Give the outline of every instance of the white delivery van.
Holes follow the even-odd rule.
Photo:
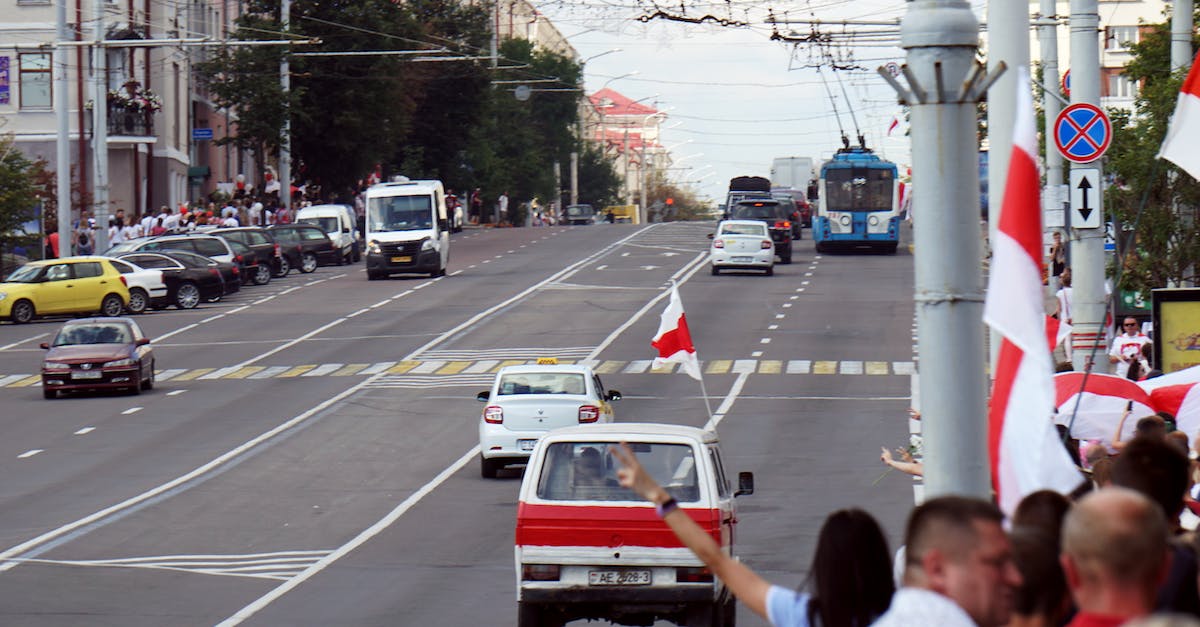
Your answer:
[[[444,188],[441,182],[436,180],[403,180],[373,185],[366,192],[367,279],[374,280],[400,273],[427,273],[432,277],[444,276],[448,263],[450,248],[450,225],[448,220]]]
[[[361,261],[361,252],[360,235],[357,229],[353,208],[347,205],[334,204],[306,206],[298,210],[295,217],[295,222],[315,225],[326,232],[334,246],[339,263],[349,263]]]

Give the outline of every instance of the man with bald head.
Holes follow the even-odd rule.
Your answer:
[[[1079,612],[1067,627],[1104,627],[1120,625],[1131,619],[1151,614],[1154,610],[1157,590],[1166,577],[1170,566],[1166,519],[1158,505],[1136,491],[1112,486],[1087,495],[1072,508],[1064,520],[1061,559],[1069,590]]]

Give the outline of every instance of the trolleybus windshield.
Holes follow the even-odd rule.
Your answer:
[[[889,211],[893,210],[894,173],[889,169],[861,168],[828,168],[825,173],[825,181],[826,205],[829,210],[862,212],[881,211]]]

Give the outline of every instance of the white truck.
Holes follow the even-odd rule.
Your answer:
[[[770,172],[771,189],[782,189],[807,190],[812,182],[816,179],[813,159],[809,157],[796,157],[780,157],[773,160]]]

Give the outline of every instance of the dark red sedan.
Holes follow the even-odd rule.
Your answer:
[[[151,389],[154,381],[155,358],[148,339],[132,319],[125,317],[97,317],[70,321],[64,324],[52,342],[40,344],[43,349],[47,349],[42,368],[42,386],[45,399],[55,399],[60,391],[87,389],[125,389],[134,394]]]

